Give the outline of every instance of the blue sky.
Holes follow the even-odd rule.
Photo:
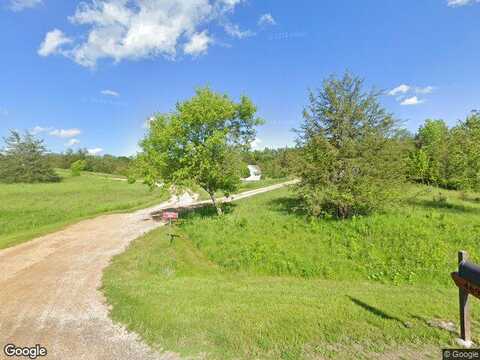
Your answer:
[[[51,150],[59,152],[69,148],[86,148],[97,154],[133,155],[145,130],[145,122],[153,113],[171,111],[177,101],[190,97],[196,87],[205,85],[236,98],[243,94],[250,96],[259,108],[259,115],[268,121],[258,132],[258,145],[275,147],[293,144],[294,135],[290,129],[298,127],[309,88],[319,87],[323,79],[332,73],[341,74],[347,69],[365,78],[368,85],[384,90],[383,104],[406,124],[407,129],[416,130],[425,118],[442,118],[452,125],[480,106],[480,2],[476,0],[300,0],[293,1],[265,0],[88,0],[0,0],[0,135],[5,136],[9,129],[32,130],[44,139]]]

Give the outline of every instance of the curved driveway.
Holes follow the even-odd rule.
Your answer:
[[[207,202],[196,202],[188,199],[173,199],[156,207],[129,214],[117,214],[101,216],[90,220],[86,220],[60,231],[0,252],[0,359],[8,359],[3,352],[4,346],[9,343],[24,347],[39,344],[47,348],[48,356],[40,359],[83,360],[122,360],[179,359],[176,354],[150,349],[134,334],[128,332],[122,327],[112,322],[108,316],[109,309],[99,288],[101,284],[103,270],[107,267],[112,257],[124,251],[131,241],[163,224],[155,221],[149,215],[170,207],[194,205]],[[233,201],[276,189],[294,183],[289,182],[243,193],[227,200]]]

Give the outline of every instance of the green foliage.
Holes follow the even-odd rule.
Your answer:
[[[393,358],[427,359],[441,347],[453,347],[458,335],[428,325],[433,321],[456,322],[458,318],[458,292],[453,285],[449,274],[457,267],[455,254],[463,247],[473,255],[478,247],[478,217],[480,213],[480,202],[462,201],[459,193],[410,184],[399,206],[368,217],[358,217],[339,222],[326,219],[308,220],[292,211],[297,203],[296,197],[287,190],[280,190],[236,203],[223,217],[215,217],[212,208],[185,216],[176,231],[180,236],[171,246],[168,237],[169,229],[159,229],[134,242],[127,252],[116,257],[105,273],[103,289],[112,308],[112,317],[143,336],[146,341],[154,346],[195,358],[202,354],[209,359],[353,359]],[[431,349],[424,355],[407,349],[414,344]],[[473,327],[474,339],[479,339],[480,329]],[[472,314],[477,322],[480,312],[473,309]],[[479,303],[472,301],[472,306],[479,310]]]
[[[414,181],[422,183],[427,184],[430,177],[430,160],[427,153],[422,149],[417,149],[415,152],[411,152],[408,165],[409,167],[409,178]]]
[[[149,132],[141,144],[143,151],[138,160],[146,183],[152,186],[161,181],[168,187],[172,186],[178,189],[185,186],[198,185],[208,193],[220,213],[220,208],[216,202],[215,193],[221,191],[228,195],[236,190],[239,186],[242,164],[239,152],[248,147],[255,137],[255,126],[262,123],[256,116],[256,108],[248,97],[242,97],[239,103],[235,103],[225,95],[215,93],[206,88],[196,90],[196,95],[189,100],[178,103],[174,112],[167,114],[158,115],[150,124]]]
[[[444,120],[426,120],[423,126],[419,130],[416,139],[417,151],[411,154],[409,166],[410,178],[415,181],[427,184],[444,184],[448,176],[449,129]]]
[[[402,190],[402,201],[387,208],[384,212],[365,217],[355,217],[341,222],[320,218],[307,221],[298,208],[299,203],[296,195],[289,190],[282,190],[259,196],[236,204],[227,215],[221,218],[211,218],[208,209],[189,215],[181,226],[181,230],[208,259],[227,271],[235,271],[272,276],[291,276],[305,278],[318,278],[342,281],[352,280],[361,281],[375,280],[383,283],[404,284],[433,284],[447,286],[452,282],[446,269],[455,268],[455,255],[460,247],[474,254],[479,239],[477,222],[480,214],[480,203],[470,199],[462,200],[462,193],[415,185],[406,185]]]
[[[427,120],[420,129],[416,138],[416,150],[411,152],[409,162],[409,178],[414,181],[438,186],[449,189],[480,190],[480,114],[474,112],[464,121],[449,130],[447,126],[443,120]]]
[[[72,164],[70,168],[72,176],[80,176],[82,171],[84,171],[86,168],[87,164],[86,160],[78,160],[73,163]]]
[[[122,156],[118,157],[110,155],[98,156],[89,155],[87,149],[80,149],[75,152],[71,149],[68,149],[65,153],[59,154],[48,154],[47,156],[51,165],[56,168],[65,169],[70,169],[73,163],[80,160],[85,160],[86,163],[84,171],[127,176],[129,171],[129,168],[132,162],[131,158]]]
[[[32,134],[26,133],[23,137],[17,131],[11,131],[10,135],[4,139],[6,146],[0,154],[0,182],[7,183],[30,183],[57,182],[61,179],[56,174],[45,156],[46,150],[42,140],[36,139]]]
[[[474,111],[465,121],[452,128],[451,133],[451,139],[449,145],[449,173],[450,177],[448,179],[450,183],[458,188],[466,190],[480,190],[480,114]]]
[[[240,176],[243,178],[248,178],[250,176],[250,172],[248,166],[250,164],[245,163],[242,163],[241,165],[241,169]]]
[[[403,154],[396,138],[397,132],[396,123],[391,114],[381,107],[378,101],[379,93],[363,91],[363,80],[346,73],[342,79],[331,77],[325,81],[322,89],[316,93],[310,92],[310,105],[304,112],[304,121],[300,130],[298,142],[301,149],[301,160],[298,167],[298,174],[302,180],[299,189],[305,209],[313,216],[325,215],[343,219],[356,215],[368,214],[381,208],[385,203],[396,195],[396,188],[403,178]]]

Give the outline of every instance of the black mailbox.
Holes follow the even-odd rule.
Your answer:
[[[467,261],[462,261],[459,265],[459,270],[458,272],[460,277],[466,280],[475,285],[480,286],[480,266],[479,266]]]
[[[479,299],[480,299],[480,266],[474,264],[468,261],[468,255],[466,251],[460,251],[458,254],[458,271],[451,273],[452,278],[459,289],[460,329],[461,339],[466,347],[470,347],[472,345],[471,338],[471,325],[468,302],[469,294]]]

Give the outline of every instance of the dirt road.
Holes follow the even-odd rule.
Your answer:
[[[120,214],[108,215],[84,221],[58,232],[0,252],[0,359],[8,359],[4,353],[4,345],[13,344],[21,347],[41,345],[47,349],[49,355],[38,359],[87,360],[121,360],[178,359],[177,354],[153,352],[134,334],[129,333],[122,327],[112,322],[108,316],[108,308],[102,293],[98,290],[101,285],[102,273],[113,256],[124,251],[131,241],[162,225],[162,223],[154,221],[150,215],[163,209],[179,206],[193,205],[206,202],[196,202],[187,197],[170,201],[155,207],[128,214]],[[289,182],[243,193],[227,201],[232,201],[274,190],[293,183]]]

